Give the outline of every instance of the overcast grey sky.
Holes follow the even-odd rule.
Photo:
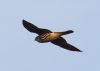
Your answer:
[[[100,0],[0,0],[0,71],[100,71]],[[24,19],[30,22],[31,22],[39,27],[49,29],[53,31],[59,31],[72,30],[76,31],[72,34],[63,36],[67,41],[75,46],[80,49],[84,51],[85,52],[80,53],[68,51],[50,43],[41,44],[35,41],[34,40],[37,35],[33,33],[28,32],[22,25],[22,20]]]

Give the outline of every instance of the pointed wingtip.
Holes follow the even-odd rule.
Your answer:
[[[22,23],[24,26],[28,24],[29,22],[23,19],[22,22]]]
[[[26,21],[25,21],[23,18],[22,23],[24,27]]]
[[[26,22],[27,21],[23,19],[22,22]]]
[[[27,22],[27,21],[23,19],[22,22],[23,26],[27,29],[29,28],[29,22]]]
[[[76,52],[84,52],[80,50],[79,50]]]

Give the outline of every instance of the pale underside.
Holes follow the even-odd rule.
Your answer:
[[[43,34],[37,37],[38,41],[43,42],[47,42],[52,41],[60,37],[61,35],[61,33],[59,32],[51,32],[53,33],[49,33]]]

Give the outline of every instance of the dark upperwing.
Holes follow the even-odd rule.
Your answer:
[[[82,51],[68,43],[66,41],[64,38],[61,37],[53,41],[50,42],[52,43],[59,46],[63,48],[71,51],[75,51],[82,52]]]
[[[24,20],[22,22],[24,27],[29,31],[35,33],[39,35],[51,32],[50,30],[46,29],[39,28],[31,23]]]

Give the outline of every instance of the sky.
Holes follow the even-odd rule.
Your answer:
[[[100,71],[100,0],[0,0],[0,71]],[[28,21],[41,28],[45,28],[50,30],[53,31],[59,31],[74,30],[74,34],[66,35],[62,36],[67,40],[67,42],[75,46],[81,50],[84,51],[80,53],[78,52],[74,52],[63,49],[58,46],[54,45],[50,43],[39,43],[35,41],[34,40],[37,35],[38,34],[28,32],[24,27],[23,28],[22,21],[23,19]]]

